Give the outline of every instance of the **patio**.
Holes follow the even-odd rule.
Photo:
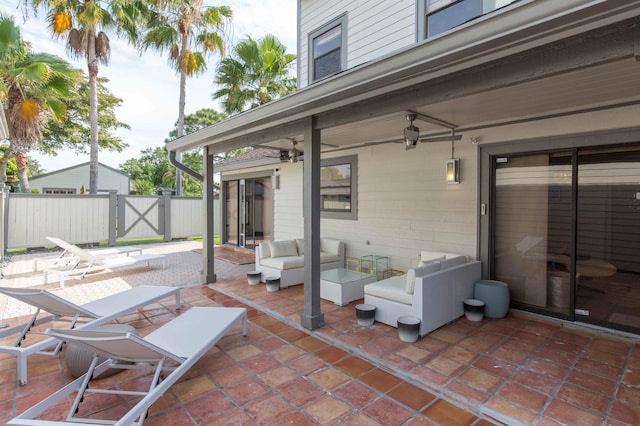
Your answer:
[[[354,312],[355,302],[343,307],[322,300],[326,326],[312,333],[299,327],[303,295],[302,285],[267,294],[264,285],[248,286],[244,273],[253,267],[216,260],[217,282],[209,286],[198,286],[202,256],[192,251],[198,243],[180,242],[144,247],[146,252],[167,254],[167,270],[141,268],[94,275],[80,281],[70,280],[62,291],[50,286],[46,288],[78,304],[142,284],[181,285],[182,311],[191,306],[246,306],[249,318],[249,336],[242,338],[239,328],[230,333],[151,408],[147,424],[203,425],[210,424],[441,424],[445,425],[522,424],[624,425],[640,423],[640,352],[635,335],[633,339],[577,328],[515,312],[504,319],[475,322],[460,319],[411,344],[400,342],[396,329],[376,323],[373,327],[358,326]],[[5,421],[69,382],[62,357],[37,356],[29,359],[29,383],[21,388],[15,381],[15,359],[0,356],[0,422]],[[118,320],[131,325],[143,336],[175,316],[171,299]],[[41,286],[41,274],[30,273],[31,261],[37,254],[15,255],[5,270],[1,286]],[[10,325],[27,312],[19,304],[0,299],[3,314],[0,323]],[[108,399],[81,408],[85,410],[115,415],[123,409],[124,401]],[[137,387],[143,382],[137,374],[129,372],[100,380],[106,385]],[[63,407],[51,416],[59,417]]]

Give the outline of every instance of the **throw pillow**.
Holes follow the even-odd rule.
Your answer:
[[[416,276],[415,269],[411,268],[407,271],[405,287],[405,291],[409,294],[413,294],[414,292],[415,284],[415,280]]]
[[[407,279],[406,288],[406,293],[413,294],[415,290],[415,283],[416,277],[419,277],[430,274],[430,273],[439,271],[441,269],[440,262],[435,261],[430,263],[423,266],[412,269],[409,270],[413,272],[413,278],[410,283]]]
[[[270,242],[263,242],[259,244],[260,256],[261,259],[266,259],[271,257],[271,254],[269,246]]]
[[[269,245],[271,253],[271,257],[275,258],[279,257],[298,256],[297,248],[296,244],[294,240],[286,240],[284,241],[280,241],[270,242]]]

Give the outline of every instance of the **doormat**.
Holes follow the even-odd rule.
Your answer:
[[[640,317],[636,316],[619,313],[615,312],[609,318],[609,322],[630,326],[636,328],[640,328]]]
[[[238,250],[231,247],[223,246],[215,246],[214,249],[214,255],[215,259],[217,259],[238,265],[253,264],[255,261],[255,254],[252,252],[242,250]],[[203,249],[194,249],[193,251],[197,253],[203,254]]]

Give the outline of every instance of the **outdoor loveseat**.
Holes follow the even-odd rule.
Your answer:
[[[376,306],[375,320],[397,328],[397,317],[408,315],[421,319],[420,337],[458,318],[464,314],[463,300],[473,297],[474,283],[481,279],[481,261],[469,260],[468,256],[453,254],[422,251],[419,267],[409,269],[407,274],[396,276],[364,286],[364,303]]]
[[[295,239],[261,243],[255,250],[255,270],[262,274],[262,280],[268,277],[280,277],[280,288],[285,288],[291,285],[303,283],[304,279],[304,239]],[[321,270],[326,270],[344,267],[345,255],[344,243],[338,240],[329,238],[322,238],[320,242],[320,254]]]

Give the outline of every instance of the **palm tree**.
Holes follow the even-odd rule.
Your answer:
[[[210,7],[204,6],[204,0],[154,0],[157,12],[148,22],[148,30],[142,42],[143,48],[152,48],[162,52],[169,51],[169,62],[180,76],[180,85],[178,114],[177,137],[184,136],[184,124],[186,93],[186,77],[201,75],[206,69],[206,57],[217,52],[222,56],[226,52],[222,35],[225,25],[232,18],[232,11],[228,6]],[[176,195],[182,195],[182,171],[176,170]]]
[[[97,80],[100,63],[107,65],[110,57],[110,40],[105,30],[112,30],[132,42],[136,42],[140,29],[139,25],[147,14],[146,4],[145,0],[111,0],[107,2],[96,0],[31,0],[34,9],[44,5],[48,10],[48,20],[53,34],[60,37],[67,35],[67,50],[73,58],[86,58],[88,68],[90,95],[89,101],[91,130],[90,135],[90,170],[89,185],[91,194],[97,193],[98,173],[98,99]],[[26,5],[30,0],[25,0]]]
[[[296,90],[296,79],[290,75],[290,69],[296,59],[295,55],[286,53],[286,48],[274,35],[267,35],[259,40],[255,40],[250,37],[240,42],[234,49],[234,55],[223,59],[218,66],[215,82],[222,87],[212,95],[214,99],[222,99],[225,111],[229,114],[238,113],[248,107],[253,108],[292,92]]]
[[[30,44],[22,40],[19,29],[11,18],[0,15],[0,95],[5,108],[3,112],[6,116],[9,129],[10,150],[4,154],[0,164],[0,177],[6,182],[6,164],[12,156],[16,159],[19,180],[23,191],[28,192],[29,188],[26,170],[26,153],[40,141],[40,127],[46,118],[52,118],[61,122],[67,113],[64,100],[72,94],[80,75],[79,70],[74,69],[68,62],[58,57],[43,53],[30,53]]]

